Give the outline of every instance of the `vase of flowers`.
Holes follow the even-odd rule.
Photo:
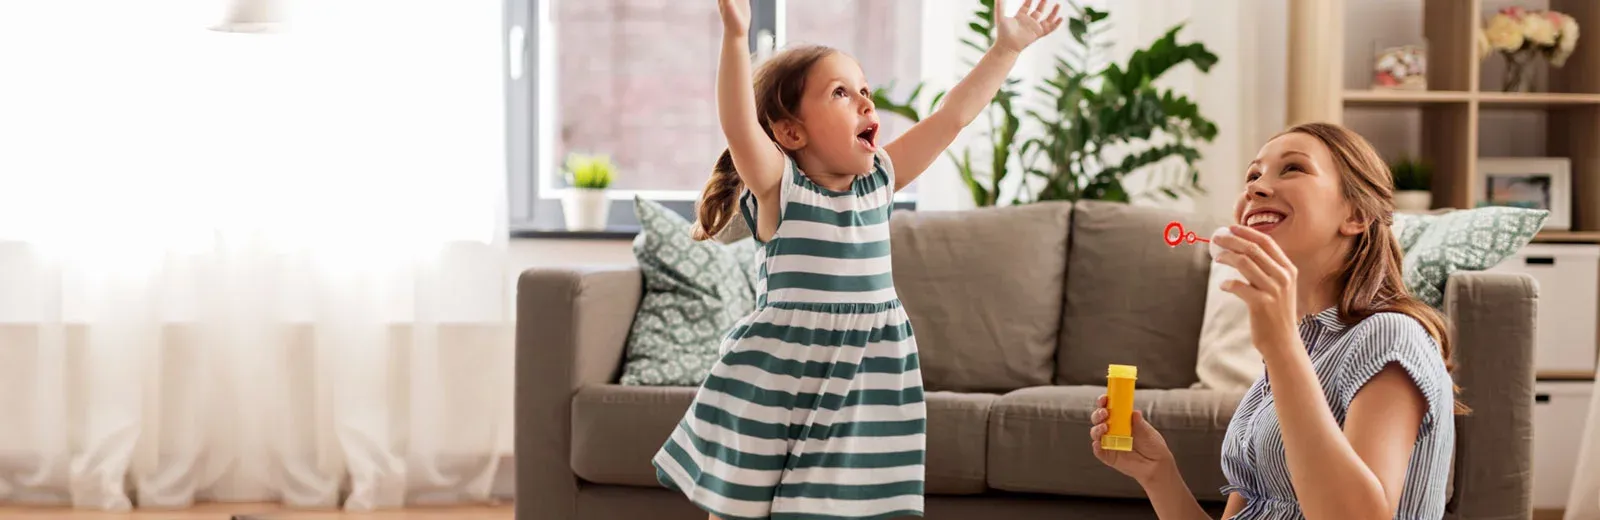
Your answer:
[[[1492,51],[1502,54],[1507,61],[1502,90],[1509,92],[1527,92],[1531,90],[1535,67],[1541,58],[1552,66],[1562,67],[1575,48],[1579,34],[1579,28],[1574,17],[1554,10],[1534,11],[1516,7],[1508,7],[1497,11],[1480,34],[1478,42],[1480,58]]]
[[[562,204],[567,229],[571,231],[598,231],[606,228],[610,203],[606,191],[614,179],[616,168],[608,156],[594,155],[572,154],[566,162],[565,169],[570,186],[564,194]]]

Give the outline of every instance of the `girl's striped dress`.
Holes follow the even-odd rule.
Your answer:
[[[723,356],[707,376],[688,412],[653,459],[659,482],[686,495],[694,504],[724,519],[870,519],[922,516],[926,410],[912,329],[892,283],[889,224],[894,184],[893,169],[886,154],[878,152],[872,172],[855,178],[849,191],[831,191],[812,182],[787,158],[780,193],[780,223],[774,236],[758,250],[759,274],[757,308],[731,331],[722,345]],[[740,207],[749,229],[756,229],[756,199],[746,192]]]

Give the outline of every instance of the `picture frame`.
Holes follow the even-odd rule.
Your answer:
[[[1543,227],[1548,230],[1569,230],[1571,226],[1571,160],[1563,157],[1494,157],[1479,159],[1477,167],[1479,176],[1474,193],[1476,207],[1495,206],[1507,206],[1549,210],[1550,216]]]

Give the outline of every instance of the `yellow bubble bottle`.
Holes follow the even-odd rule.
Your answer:
[[[1137,376],[1137,367],[1128,365],[1110,365],[1108,369],[1107,385],[1108,409],[1109,417],[1107,421],[1108,431],[1101,437],[1101,448],[1106,450],[1125,451],[1133,451],[1133,441],[1131,427],[1131,419],[1133,410],[1135,383]]]

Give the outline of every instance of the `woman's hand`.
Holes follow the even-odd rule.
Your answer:
[[[1216,258],[1217,262],[1235,268],[1249,283],[1231,279],[1222,285],[1220,289],[1234,294],[1245,302],[1249,310],[1253,342],[1263,355],[1270,354],[1263,348],[1282,348],[1299,343],[1297,327],[1297,269],[1269,235],[1245,226],[1234,225],[1229,227],[1232,235],[1217,236],[1214,243],[1227,250]]]
[[[1048,0],[1026,0],[1015,15],[1008,17],[1001,15],[1005,10],[1005,0],[997,0],[995,8],[995,24],[997,31],[997,37],[994,44],[995,48],[1019,53],[1032,43],[1056,30],[1062,23],[1062,18],[1058,15],[1061,6],[1057,3],[1047,14],[1043,11]]]
[[[748,35],[751,13],[750,0],[718,0],[719,9],[725,32],[725,37],[744,37]]]
[[[1092,426],[1090,432],[1093,453],[1103,463],[1143,484],[1159,474],[1168,466],[1173,464],[1174,458],[1161,434],[1143,418],[1142,413],[1136,410],[1132,412],[1131,425],[1133,441],[1133,451],[1103,450],[1100,443],[1101,438],[1109,430],[1106,422],[1109,417],[1107,406],[1108,400],[1106,395],[1102,395],[1096,400],[1097,407],[1091,415]]]

